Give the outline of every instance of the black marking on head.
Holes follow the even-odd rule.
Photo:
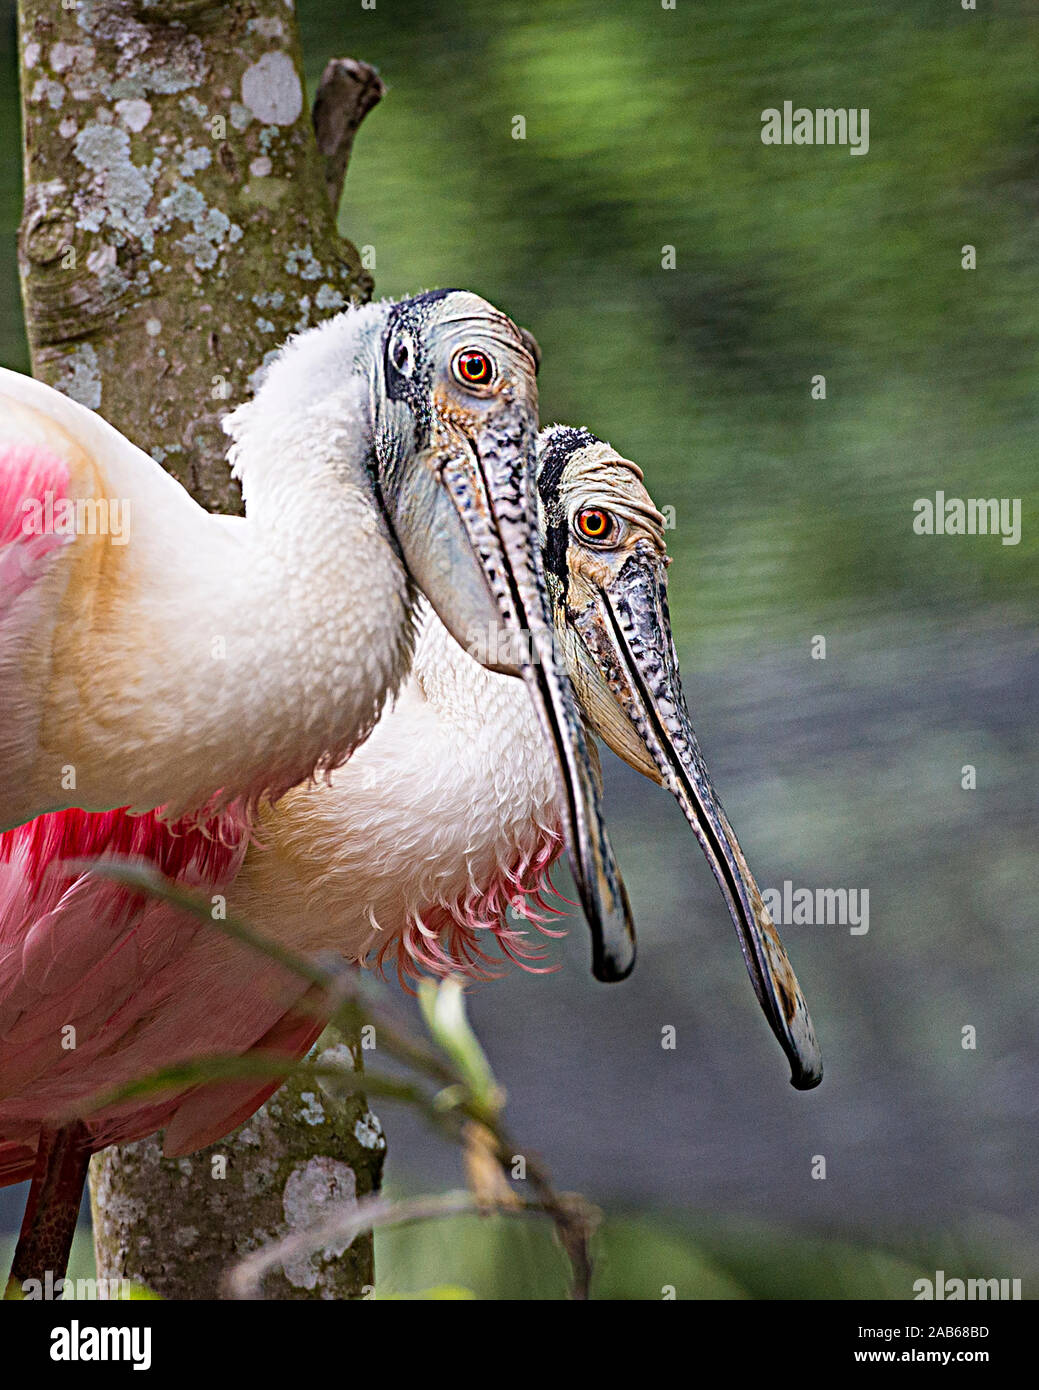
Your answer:
[[[573,453],[601,441],[584,427],[559,426],[547,432],[539,455],[537,485],[540,497],[547,511],[552,503],[558,503],[563,473]]]
[[[546,533],[544,552],[544,563],[547,574],[555,576],[559,586],[557,601],[565,604],[569,584],[568,553],[571,538],[569,524],[561,499],[561,489],[564,470],[573,454],[597,442],[597,438],[583,427],[558,427],[547,434],[538,459],[537,488],[545,511]]]
[[[393,550],[407,573],[406,563],[390,510],[387,506],[375,448],[373,444],[366,452],[364,461],[370,484],[376,500],[377,509],[383,521]],[[413,582],[409,573],[406,579],[409,587],[409,605],[411,601],[411,589]]]
[[[543,556],[544,564],[547,574],[555,577],[559,586],[553,596],[561,606],[565,604],[569,585],[568,550],[570,541],[569,526],[564,516],[563,520],[549,520],[546,525],[546,536]]]
[[[423,332],[428,316],[414,300],[405,300],[394,306],[390,313],[384,338],[384,378],[388,399],[405,402],[414,420],[414,443],[416,450],[422,449],[428,441],[432,422],[429,361],[424,349]],[[405,361],[400,351],[401,339],[406,334],[409,340],[409,360]]]
[[[432,426],[431,377],[430,359],[424,349],[424,333],[434,313],[434,306],[448,296],[460,292],[454,289],[437,289],[403,300],[393,306],[388,317],[384,343],[384,375],[388,398],[406,403],[415,421],[415,448],[420,451],[428,442]],[[399,345],[402,332],[410,335],[414,360],[406,362],[406,370],[399,370],[404,361],[399,356]]]
[[[417,310],[428,307],[449,295],[462,292],[455,288],[445,288],[425,292],[402,301],[397,307],[401,309]]]

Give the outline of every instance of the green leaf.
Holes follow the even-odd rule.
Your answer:
[[[419,985],[419,1003],[432,1038],[454,1063],[477,1104],[488,1116],[497,1117],[504,1102],[504,1092],[495,1079],[487,1057],[470,1025],[466,1014],[463,982],[456,976],[449,976],[437,984],[431,980],[422,980]]]

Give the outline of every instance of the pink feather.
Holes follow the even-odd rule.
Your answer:
[[[219,1053],[265,1052],[298,1059],[314,1044],[324,1024],[312,988],[270,959],[164,903],[102,878],[62,868],[62,861],[129,856],[194,889],[216,894],[231,886],[251,842],[249,817],[239,804],[201,826],[191,818],[167,825],[158,811],[140,816],[72,810],[47,815],[0,836],[0,1186],[31,1177],[40,1125],[64,1121],[98,1092],[130,1081],[162,1066]],[[541,952],[504,918],[508,908],[546,936],[554,936],[534,907],[550,912],[542,897],[562,842],[556,831],[540,831],[534,850],[498,869],[490,882],[448,906],[435,905],[394,926],[373,963],[382,968],[393,957],[403,987],[423,974],[493,978],[493,959],[484,948],[494,941],[503,960],[542,974]],[[167,1153],[187,1153],[217,1140],[252,1115],[277,1087],[277,1080],[210,1083],[143,1103],[137,1099],[88,1116],[93,1147],[134,1140],[164,1127]],[[67,1048],[68,1027],[75,1029],[75,1047]]]
[[[43,509],[49,495],[52,503],[66,496],[69,482],[69,471],[65,463],[43,447],[20,444],[0,448],[0,611],[4,610],[37,579],[48,556],[74,538],[45,529],[36,530],[33,526],[32,506]]]

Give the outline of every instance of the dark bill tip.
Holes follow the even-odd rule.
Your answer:
[[[791,1077],[791,1086],[797,1091],[809,1091],[818,1087],[823,1079],[824,1072],[821,1063],[817,1070],[812,1072],[801,1070],[795,1070]]]
[[[593,963],[592,970],[594,978],[600,982],[609,984],[624,981],[632,974],[636,961],[637,953],[633,944],[630,955],[626,962],[600,952],[593,950]]]

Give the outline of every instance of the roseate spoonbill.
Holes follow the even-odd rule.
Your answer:
[[[0,829],[60,807],[162,809],[169,819],[239,804],[246,809],[340,763],[365,738],[410,665],[416,585],[459,641],[501,625],[529,636],[530,651],[497,661],[502,670],[523,676],[560,761],[565,835],[593,937],[593,966],[599,979],[623,979],[634,962],[633,924],[601,819],[581,723],[553,641],[535,537],[533,474],[537,396],[530,338],[478,296],[452,289],[353,309],[290,341],[270,369],[255,399],[230,415],[231,459],[246,500],[245,522],[209,516],[163,470],[98,416],[38,382],[4,371],[0,390]],[[97,531],[103,502],[131,520],[130,544]]]
[[[230,910],[278,939],[295,918],[293,945],[310,952],[333,948],[355,961],[395,958],[400,973],[480,972],[481,932],[522,964],[530,943],[504,920],[507,907],[537,923],[538,900],[562,841],[550,763],[518,684],[483,668],[454,642],[429,612],[419,634],[411,677],[366,744],[326,784],[294,787],[275,807],[260,809],[259,845],[250,847],[229,891]],[[793,1086],[810,1090],[823,1076],[814,1030],[800,987],[734,832],[718,800],[690,721],[671,632],[663,523],[637,466],[585,429],[558,426],[541,432],[538,443],[539,527],[556,632],[582,709],[592,729],[628,764],[673,792],[710,865],[732,918],[756,996],[791,1065]]]
[[[227,894],[231,910],[300,952],[334,950],[357,962],[396,961],[399,973],[481,973],[490,940],[530,969],[538,956],[505,916],[507,907],[540,925],[540,895],[563,841],[553,763],[522,685],[473,661],[427,608],[422,618],[411,676],[366,743],[327,780],[292,789],[274,806],[261,806],[255,841],[231,814],[208,826],[166,826],[156,817],[68,812],[42,818],[0,838],[0,923],[9,941],[25,938],[38,920],[64,941],[61,971],[49,953],[19,1016],[1,1010],[0,1183],[36,1176],[23,1235],[47,1200],[74,1215],[84,1170],[48,1123],[97,1091],[148,1072],[159,1062],[250,1048],[302,1056],[322,1027],[301,1005],[307,986],[262,956],[158,902],[143,899],[104,879],[43,872],[54,858],[138,854],[183,882]],[[822,1078],[818,1052],[803,997],[733,832],[717,801],[686,713],[668,619],[662,522],[635,466],[586,431],[556,427],[539,439],[539,521],[558,631],[589,722],[615,752],[676,795],[723,889],[759,1000],[791,1063],[795,1087],[810,1088]],[[132,1102],[91,1117],[80,1138],[79,1154],[165,1127],[167,1152],[184,1154],[215,1140],[253,1113],[275,1086],[255,1080],[214,1084],[148,1103]],[[61,1052],[55,1035],[71,1021],[79,1036],[74,1050]]]

